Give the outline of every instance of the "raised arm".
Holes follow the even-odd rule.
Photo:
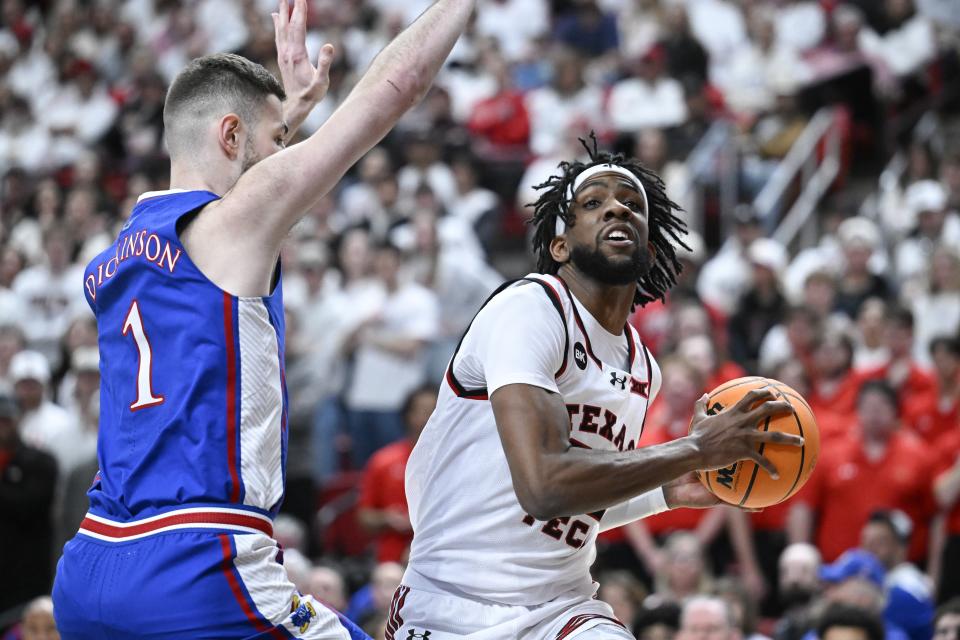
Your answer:
[[[697,402],[691,435],[667,443],[623,452],[588,450],[571,446],[569,440],[569,417],[560,395],[532,385],[514,384],[497,389],[490,397],[518,500],[527,513],[539,520],[590,513],[608,508],[678,479],[696,469],[717,469],[744,459],[754,460],[769,472],[776,472],[772,463],[756,451],[760,441],[796,445],[802,444],[802,439],[778,432],[761,432],[756,429],[757,423],[768,417],[793,411],[788,403],[773,400],[774,396],[767,390],[753,390],[728,410],[713,416],[706,415],[706,395]]]
[[[306,140],[268,157],[249,168],[220,202],[211,205],[191,225],[191,234],[215,238],[220,246],[228,247],[204,265],[227,276],[218,279],[222,286],[228,285],[235,293],[261,295],[275,263],[281,243],[291,227],[315,205],[342,177],[351,166],[388,133],[403,114],[422,99],[465,26],[474,6],[474,0],[439,0],[380,52],[354,89],[322,127]],[[328,65],[332,50],[325,47],[317,67]],[[297,110],[286,108],[284,116],[303,119]]]

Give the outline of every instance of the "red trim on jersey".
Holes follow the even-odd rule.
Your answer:
[[[589,449],[593,448],[588,445],[576,439],[571,437],[569,440],[571,446],[579,448]]]
[[[222,570],[230,587],[231,591],[244,613],[259,632],[267,632],[271,637],[283,640],[285,636],[277,628],[266,623],[255,614],[246,598],[235,573],[236,569],[233,565],[233,552],[231,543],[227,535],[219,535],[223,555],[223,563]]]
[[[410,590],[408,586],[400,585],[394,595],[389,612],[387,625],[385,631],[385,640],[394,640],[394,635],[404,622],[400,612],[404,606],[406,597]]]
[[[237,513],[213,511],[205,511],[186,513],[176,513],[137,524],[109,524],[86,516],[81,524],[80,529],[107,537],[116,538],[127,538],[152,532],[170,527],[188,528],[192,525],[203,524],[210,524],[221,525],[225,528],[240,527],[256,529],[271,537],[274,535],[271,523],[259,517]]]
[[[598,614],[581,614],[571,618],[558,633],[554,640],[562,640],[591,620],[602,619],[613,623],[622,628],[626,628],[624,624],[615,618]]]
[[[234,328],[233,303],[233,297],[224,291],[223,297],[224,329],[227,354],[226,412],[227,463],[231,481],[230,501],[235,503],[239,502],[240,494],[240,483],[236,460],[237,436],[236,406],[237,388],[236,354]]]

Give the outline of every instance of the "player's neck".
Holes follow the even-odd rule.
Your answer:
[[[571,292],[598,322],[606,330],[615,336],[621,332],[629,316],[637,287],[634,283],[619,286],[601,283],[587,276],[569,264],[565,264],[561,268],[558,275],[567,283]]]
[[[171,164],[170,189],[182,189],[190,191],[195,190],[203,190],[211,192],[221,196],[229,190],[232,184],[227,184],[227,181],[210,179],[209,175],[196,170],[193,166],[181,165],[175,163]]]

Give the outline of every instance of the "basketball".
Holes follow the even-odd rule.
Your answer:
[[[790,401],[795,414],[768,418],[757,424],[757,428],[766,431],[779,431],[804,437],[804,444],[799,447],[780,444],[760,443],[758,451],[775,465],[780,477],[776,480],[752,460],[741,460],[728,467],[715,470],[698,472],[699,479],[710,492],[726,503],[747,508],[762,508],[783,502],[798,492],[808,479],[814,468],[818,457],[820,441],[818,426],[810,406],[800,394],[782,382],[765,377],[751,376],[731,380],[711,390],[707,403],[707,414],[713,415],[733,406],[747,393],[758,388],[772,388],[778,400]]]

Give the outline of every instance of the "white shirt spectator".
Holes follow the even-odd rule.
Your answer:
[[[697,280],[697,291],[704,302],[729,316],[733,314],[744,292],[751,286],[752,276],[750,263],[745,257],[738,241],[731,237],[724,244],[715,256],[705,263]]]
[[[796,51],[804,51],[819,45],[823,39],[826,31],[826,17],[820,3],[811,0],[796,2],[790,2],[779,8],[776,13],[775,24],[775,40],[777,48],[792,49]]]
[[[901,283],[923,277],[926,273],[929,266],[930,258],[936,244],[927,237],[911,236],[900,241],[895,251],[895,266],[897,278]],[[960,217],[953,213],[947,213],[940,236],[937,240],[937,243],[948,246],[960,252]]]
[[[639,78],[627,78],[614,85],[609,98],[609,117],[614,128],[621,132],[636,132],[645,128],[665,128],[682,124],[687,118],[687,108],[682,87],[676,79],[661,76],[651,83]]]
[[[54,273],[45,265],[40,265],[21,271],[13,283],[13,292],[26,302],[26,315],[20,326],[28,341],[37,348],[52,356],[60,340],[76,314],[88,308],[84,299],[82,286],[83,268],[78,265],[71,265],[59,273]]]
[[[568,131],[575,129],[585,134],[592,130],[602,130],[603,95],[598,88],[587,85],[572,95],[566,96],[560,94],[552,87],[547,86],[531,91],[526,98],[526,105],[529,116],[531,128],[530,146],[535,155],[541,156],[554,153],[560,148]]]
[[[935,338],[956,336],[960,327],[960,292],[954,291],[944,291],[937,293],[927,293],[919,296],[912,302],[912,309],[914,320],[914,343],[913,356],[916,361],[926,366],[932,366],[932,360],[929,350],[931,341]]]
[[[53,135],[53,160],[61,164],[69,164],[79,158],[88,147],[100,139],[112,125],[117,115],[117,106],[111,98],[104,85],[98,85],[88,97],[84,97],[74,83],[69,83],[61,88],[43,108],[37,112],[42,123],[50,130],[61,129],[71,129],[72,133]]]
[[[708,52],[711,59],[720,59],[729,55],[747,40],[747,32],[743,14],[735,4],[726,0],[687,0],[686,7],[689,22],[692,33]]]
[[[449,208],[454,206],[457,192],[455,176],[449,166],[442,162],[434,162],[424,170],[409,163],[399,170],[397,177],[401,197],[413,197],[418,187],[423,183],[427,185],[436,197],[444,206]]]
[[[57,91],[57,82],[56,69],[49,57],[36,43],[29,53],[18,58],[7,73],[4,83],[15,93],[28,100],[31,104],[35,113],[39,113],[45,106],[46,101]]]
[[[776,95],[776,88],[784,86],[797,86],[809,80],[812,76],[812,72],[795,50],[783,48],[776,48],[770,51],[764,51],[753,42],[746,41],[727,58],[718,60],[711,67],[711,79],[723,92],[727,104],[736,112],[756,113],[767,110],[773,106]]]
[[[347,406],[354,410],[391,411],[399,409],[404,399],[414,388],[423,383],[425,373],[424,348],[414,357],[402,356],[379,347],[361,342],[355,353],[354,370],[345,398]],[[429,290],[416,283],[410,282],[400,285],[398,289],[384,298],[379,313],[379,321],[372,332],[402,336],[426,342],[437,335],[439,329],[438,306],[436,296]]]
[[[31,120],[13,125],[3,127],[0,131],[0,175],[5,174],[10,168],[19,167],[29,172],[36,172],[45,169],[51,152],[51,139],[45,126]]]
[[[498,42],[505,58],[510,61],[515,61],[527,53],[531,41],[546,33],[549,28],[549,8],[545,0],[481,0],[477,8],[476,31],[479,36],[493,38]]]
[[[895,75],[900,76],[912,73],[931,60],[936,53],[934,28],[928,18],[918,14],[899,27],[888,32],[881,36],[868,27],[862,28],[858,35],[858,45],[861,51],[869,57],[879,58]]]

